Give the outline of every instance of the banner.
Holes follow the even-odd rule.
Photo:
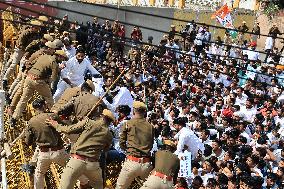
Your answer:
[[[215,19],[224,27],[230,29],[234,29],[233,22],[230,12],[231,12],[230,8],[226,4],[223,6],[212,15],[211,19]],[[229,30],[229,32],[233,39],[237,37],[237,31],[231,30]]]
[[[191,175],[191,152],[190,152],[186,150],[178,156],[183,158],[180,161],[180,168],[178,176],[179,177],[189,178]]]

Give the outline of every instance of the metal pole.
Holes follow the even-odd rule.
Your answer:
[[[3,146],[2,146],[4,150],[4,110],[5,96],[5,92],[4,90],[0,90],[0,141],[2,142]],[[8,188],[7,185],[6,167],[6,160],[4,155],[1,159],[1,165],[2,181],[2,187],[3,189],[7,189]]]

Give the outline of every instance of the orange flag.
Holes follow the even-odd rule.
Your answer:
[[[217,16],[222,19],[224,19],[225,18],[227,14],[231,12],[230,8],[226,5],[228,4],[226,4],[223,6],[218,10],[211,16],[211,19],[215,19],[216,17]]]

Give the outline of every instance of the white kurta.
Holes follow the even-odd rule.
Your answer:
[[[57,89],[54,95],[54,100],[57,101],[66,89],[70,87],[62,78],[66,78],[70,80],[72,84],[76,85],[74,86],[79,86],[83,84],[84,82],[84,77],[86,72],[89,71],[94,75],[95,74],[99,74],[99,72],[92,66],[90,61],[88,58],[84,58],[84,59],[80,64],[78,61],[75,56],[74,58],[69,59],[65,64],[66,67],[62,70],[61,75],[61,79],[58,84],[57,87]]]
[[[177,139],[178,139],[177,149],[175,152],[176,155],[178,155],[183,152],[184,147],[185,145],[188,146],[188,151],[192,153],[192,158],[194,159],[198,154],[198,150],[204,151],[204,145],[200,140],[194,133],[194,132],[187,127],[184,127],[176,134],[174,138]]]

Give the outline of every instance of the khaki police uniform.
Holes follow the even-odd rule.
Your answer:
[[[6,72],[4,76],[4,80],[7,80],[11,76],[14,71],[16,67],[16,65],[18,65],[24,53],[25,48],[34,40],[40,39],[40,36],[39,32],[35,31],[34,31],[31,29],[25,29],[20,35],[17,41],[17,47],[14,51],[14,52],[11,56],[5,67],[7,68]],[[40,26],[41,24],[40,22],[34,21],[31,24]]]
[[[37,61],[32,68],[28,71],[27,76],[24,83],[23,95],[21,97],[20,102],[19,102],[13,115],[13,118],[17,119],[17,118],[21,117],[22,113],[22,112],[25,108],[29,100],[32,96],[35,91],[37,91],[40,95],[44,97],[46,101],[49,108],[51,108],[54,103],[53,100],[50,85],[49,83],[51,78],[51,81],[55,81],[57,79],[59,71],[59,67],[55,55],[41,55],[43,56],[39,57]]]
[[[99,97],[95,96],[92,94],[91,93],[82,91],[77,97],[75,97],[70,101],[63,107],[59,108],[58,113],[63,112],[67,109],[72,109],[74,113],[75,118],[75,122],[78,121],[82,120],[89,112],[98,101],[99,101]],[[97,107],[97,108],[95,111],[95,115],[98,116],[102,113],[102,110],[106,107],[103,102],[101,105]]]
[[[174,174],[179,170],[179,159],[176,155],[171,152],[167,150],[161,150],[155,153],[155,167],[151,173],[147,180],[140,189],[174,189],[173,178]]]
[[[27,75],[26,72],[31,69],[31,67],[35,64],[37,60],[40,56],[45,54],[45,49],[42,48],[31,55],[29,59],[25,62],[26,70],[23,72],[20,71],[18,75],[16,80],[14,81],[9,90],[10,97],[12,100],[10,107],[11,111],[13,112],[21,97],[23,93],[24,83],[25,80]],[[15,85],[17,86],[14,86]]]
[[[52,112],[57,111],[61,108],[65,106],[71,99],[76,97],[80,95],[81,89],[80,87],[74,87],[72,88],[67,88],[62,95],[59,100],[55,103],[51,109]]]
[[[28,127],[28,132],[26,132],[26,136],[25,140],[28,145],[36,144],[39,148],[39,152],[37,162],[34,178],[34,189],[44,189],[44,180],[45,174],[49,168],[52,162],[54,162],[62,166],[65,166],[69,156],[65,151],[63,147],[63,142],[59,133],[53,128],[49,126],[44,122],[53,114],[47,113],[42,113],[35,116],[29,120]]]
[[[121,129],[120,138],[120,145],[121,149],[127,152],[127,156],[126,160],[123,165],[117,181],[116,189],[127,189],[131,184],[134,179],[139,176],[142,179],[146,179],[149,174],[153,168],[151,162],[150,156],[151,156],[150,152],[152,148],[154,139],[154,127],[143,118],[133,118],[124,124],[123,124]],[[135,101],[133,104],[133,108],[146,108],[145,103]]]
[[[62,96],[60,98],[53,106],[51,109],[52,112],[55,112],[59,110],[65,106],[71,99],[76,97],[80,95],[81,91],[81,88],[79,87],[75,87],[73,88],[67,88],[64,92]],[[61,122],[67,125],[71,125],[73,123],[73,119],[69,116],[72,114],[72,110],[67,108],[66,111],[62,112],[62,113],[60,116]],[[78,136],[78,134],[65,134],[64,136],[64,140],[66,143],[70,143],[70,141],[72,145],[77,140]]]
[[[76,133],[80,135],[76,142],[73,146],[71,150],[71,158],[67,164],[61,176],[60,189],[73,189],[77,179],[79,176],[84,175],[89,178],[90,183],[97,189],[103,189],[102,171],[99,164],[99,159],[102,151],[107,152],[111,146],[112,140],[112,135],[107,125],[103,119],[100,119],[96,121],[91,119],[86,118],[76,124],[69,126],[63,126],[59,124],[55,125],[56,130],[64,133],[69,134]]]

